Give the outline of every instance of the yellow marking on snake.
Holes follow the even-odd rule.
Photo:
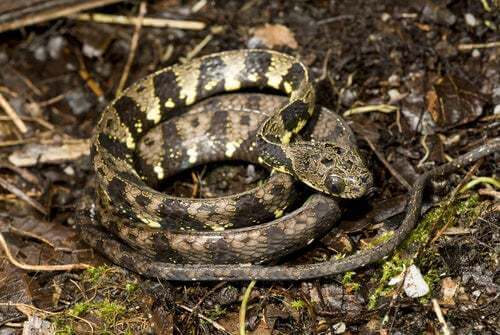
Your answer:
[[[175,106],[175,104],[172,98],[168,98],[168,100],[164,103],[166,104],[164,104],[166,108],[174,108]]]
[[[197,94],[196,90],[200,74],[199,62],[193,62],[174,68],[174,74],[175,72],[177,82],[180,89],[179,94],[180,98],[184,100],[186,105],[192,105],[196,100]]]
[[[229,158],[232,157],[237,148],[239,148],[239,147],[241,143],[240,141],[233,141],[226,143],[225,148],[226,146],[225,156]]]
[[[126,144],[127,148],[132,150],[135,149],[135,140],[131,133],[129,131],[128,134],[126,138]]]
[[[292,132],[286,131],[285,131],[281,137],[280,139],[282,144],[288,144],[290,141],[293,134]]]
[[[209,91],[213,89],[217,84],[218,82],[214,80],[215,81],[210,81],[206,83],[204,87],[205,89],[205,90]]]
[[[268,85],[276,89],[279,89],[282,82],[283,82],[283,78],[288,72],[292,65],[292,62],[285,62],[275,55],[273,54],[271,58],[271,63],[268,70],[265,75],[268,80]]]
[[[240,89],[241,87],[240,75],[245,69],[245,61],[244,57],[237,57],[226,55],[220,56],[225,66],[224,73],[225,74],[224,81],[224,89],[227,91],[232,91]]]
[[[279,218],[283,215],[284,211],[282,209],[278,209],[274,211],[275,218]]]

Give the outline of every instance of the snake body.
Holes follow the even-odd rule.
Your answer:
[[[221,231],[172,231],[168,229],[156,229],[142,226],[122,220],[111,209],[110,204],[100,204],[97,220],[124,241],[158,260],[198,263],[252,263],[272,260],[304,246],[329,229],[340,215],[336,202],[330,197],[315,193],[300,208],[282,217],[269,222],[236,229],[229,229]],[[161,165],[164,170],[173,173],[215,160],[227,159],[227,143],[241,143],[231,154],[232,159],[258,162],[258,155],[254,149],[258,126],[273,113],[276,106],[279,106],[288,99],[280,96],[256,94],[232,94],[206,100],[191,109],[186,115],[166,121],[149,131],[140,141],[137,154],[139,168],[146,170],[152,158],[158,158],[162,152],[173,152],[177,160],[165,160]],[[311,142],[335,140],[339,148],[345,151],[356,150],[354,143],[354,136],[343,120],[336,114],[323,108],[308,125],[302,135],[307,140]],[[273,178],[253,190],[232,196],[210,199],[189,199],[199,211],[199,204],[206,202],[212,206],[229,206],[224,202],[232,202],[233,198],[239,199],[244,195],[254,197],[258,201],[260,196],[271,197],[275,194],[295,192],[292,186],[277,183],[278,179]],[[178,131],[192,124],[210,124],[216,122],[218,126],[208,133],[202,128],[184,135]],[[260,193],[266,188],[274,189],[273,193]],[[186,152],[197,152],[196,160]]]
[[[278,266],[240,265],[271,260],[303,246],[329,228],[339,215],[337,204],[331,196],[354,198],[363,195],[371,183],[371,175],[364,166],[355,146],[337,142],[333,131],[326,128],[326,123],[318,123],[312,131],[329,135],[315,141],[297,135],[314,115],[314,92],[304,65],[292,57],[277,52],[258,50],[245,50],[214,54],[158,71],[133,85],[114,101],[103,113],[92,142],[92,152],[96,178],[96,201],[85,205],[77,217],[82,229],[82,237],[92,246],[102,251],[115,262],[145,275],[175,280],[302,279],[327,275],[356,268],[379,259],[391,251],[411,229],[415,222],[424,186],[430,177],[456,169],[455,165],[425,176],[415,187],[406,219],[393,238],[382,245],[363,253],[337,261],[294,267]],[[265,185],[250,191],[216,200],[175,198],[156,191],[145,181],[159,182],[171,174],[198,162],[203,152],[187,148],[183,157],[190,157],[175,168],[165,163],[175,161],[174,144],[152,155],[144,154],[138,158],[136,154],[141,142],[147,147],[148,132],[160,123],[175,124],[188,107],[207,97],[244,88],[267,88],[277,89],[288,95],[286,103],[264,118],[256,133],[256,140],[245,146],[242,141],[226,141],[224,155],[226,159],[241,157],[264,164],[281,173],[273,173]],[[298,209],[280,218],[281,213],[288,208],[293,197],[291,176],[323,194],[314,194]],[[498,149],[498,142],[456,162],[462,165]],[[248,221],[238,221],[244,203],[250,216]],[[275,190],[278,197],[268,197]],[[258,223],[268,219],[275,219],[269,222]],[[206,161],[216,156],[207,156]],[[267,185],[267,192],[261,191]],[[193,127],[197,124],[191,119]]]

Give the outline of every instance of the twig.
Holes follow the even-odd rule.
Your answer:
[[[0,105],[16,126],[19,130],[21,133],[25,134],[28,130],[25,124],[22,120],[17,114],[16,112],[0,92]]]
[[[370,105],[351,108],[344,112],[343,115],[345,117],[352,115],[376,111],[384,113],[390,113],[394,112],[398,110],[398,107],[392,105],[384,104],[378,104],[376,105]]]
[[[143,22],[144,16],[146,12],[146,2],[142,1],[140,4],[138,17],[135,21],[134,31],[131,39],[130,46],[130,51],[121,77],[115,95],[118,96],[122,91],[126,83],[130,70],[136,51],[138,44],[141,29]]]
[[[15,146],[24,144],[29,143],[35,142],[37,140],[34,138],[29,138],[25,139],[17,140],[6,141],[0,142],[0,148],[5,147]]]
[[[231,335],[231,333],[225,329],[222,325],[198,312],[194,312],[193,309],[181,304],[177,304],[178,306],[187,311],[191,313],[193,313],[200,318],[206,321],[212,325],[212,326],[218,330]]]
[[[443,335],[451,335],[451,333],[445,320],[441,310],[439,304],[437,300],[433,298],[432,301],[433,309],[437,317],[440,324],[441,322]]]
[[[382,154],[378,150],[368,137],[364,135],[362,135],[364,140],[366,141],[372,150],[376,155],[377,157],[387,169],[396,180],[404,187],[408,190],[412,188],[411,187],[409,183],[392,167]]]
[[[0,177],[0,186],[15,195],[22,200],[26,202],[34,208],[44,215],[48,214],[46,209],[37,201],[28,196],[27,194],[15,186],[16,185],[11,184],[6,180]]]
[[[246,315],[247,306],[250,296],[252,290],[256,283],[256,280],[252,280],[249,284],[245,291],[241,304],[239,314],[239,334],[241,335],[245,335],[246,333],[245,325]]]
[[[496,179],[492,177],[475,177],[475,178],[462,187],[459,192],[461,193],[466,191],[472,188],[478,184],[485,183],[485,184],[489,184],[495,187],[496,188],[500,188],[500,180]]]
[[[172,28],[190,30],[201,30],[205,28],[206,24],[200,21],[178,20],[159,18],[148,18],[143,19],[142,25],[147,27],[164,28]],[[82,14],[70,16],[70,18],[83,21],[91,21],[101,23],[129,25],[136,25],[139,18],[116,15],[111,15],[99,13],[94,13],[92,14]]]
[[[36,272],[45,271],[67,271],[80,270],[87,269],[91,267],[91,265],[83,263],[68,264],[58,265],[33,265],[22,263],[16,260],[11,253],[6,241],[2,233],[0,231],[0,246],[4,252],[9,261],[15,266],[24,270],[31,271],[38,271]]]
[[[16,234],[21,236],[30,238],[46,244],[50,246],[51,248],[56,249],[56,246],[50,241],[43,237],[27,231],[16,228],[11,226],[10,228],[9,226],[9,232]]]
[[[469,170],[459,183],[450,193],[450,195],[444,207],[448,207],[451,205],[459,191],[463,188],[463,186],[479,168],[484,160],[482,159],[476,162]],[[448,227],[451,221],[449,219],[436,233],[432,239],[427,244],[432,244],[440,238],[444,233]],[[432,231],[434,231],[435,223],[432,228]],[[437,220],[434,222],[438,222]]]
[[[121,1],[122,0],[96,0],[78,1],[78,4],[70,4],[77,1],[73,1],[67,0],[65,1],[58,1],[60,4],[59,8],[53,8],[53,6],[47,6],[47,1],[26,2],[30,5],[29,10],[22,8],[18,11],[22,15],[15,15],[15,11],[13,15],[4,19],[0,24],[0,32],[38,23],[51,20],[59,17],[63,17],[72,14],[85,10]],[[11,1],[14,3],[17,1]]]
[[[24,121],[37,123],[48,130],[52,130],[51,131],[55,129],[54,125],[53,125],[49,123],[45,120],[41,118],[35,117],[20,117],[21,120]],[[10,117],[6,116],[0,116],[0,121],[12,121],[12,119]]]
[[[222,281],[217,284],[200,298],[199,300],[192,309],[193,312],[195,312],[199,307],[206,299],[209,296],[213,293],[227,284],[227,282],[226,281]],[[189,323],[192,314],[191,312],[186,323]]]
[[[423,135],[420,142],[421,142],[421,144],[424,149],[424,155],[420,161],[418,162],[417,167],[421,167],[423,164],[428,158],[430,154],[430,151],[428,146],[426,142],[427,136],[428,135]]]
[[[457,46],[458,50],[463,51],[467,51],[475,49],[495,48],[500,48],[500,41],[494,41],[496,42],[482,43],[460,44]]]
[[[189,60],[195,57],[196,57],[201,50],[210,42],[213,37],[213,35],[212,34],[208,34],[198,45],[186,55],[186,60]]]
[[[198,12],[199,11],[204,7],[206,6],[207,2],[207,0],[200,0],[191,7],[191,12],[194,13]]]
[[[80,67],[79,71],[78,72],[81,78],[85,81],[87,85],[98,98],[102,97],[103,96],[103,92],[98,82],[93,79],[87,69],[84,60],[82,56],[78,51],[76,54]]]

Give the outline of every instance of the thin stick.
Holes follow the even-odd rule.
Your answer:
[[[256,283],[256,280],[252,280],[249,284],[245,291],[241,304],[239,314],[239,334],[241,335],[245,335],[246,333],[245,325],[246,315],[247,306],[250,296],[252,290]]]
[[[212,326],[218,330],[231,335],[231,333],[225,329],[222,325],[198,312],[194,312],[194,310],[186,306],[181,304],[177,304],[178,306],[187,311],[191,313],[194,313],[195,315],[211,324]]]
[[[458,46],[458,50],[463,51],[467,51],[475,49],[495,48],[500,48],[500,41],[494,41],[496,42],[482,43],[460,44]]]
[[[372,150],[376,155],[377,157],[387,169],[396,180],[404,187],[408,190],[412,188],[411,187],[409,183],[393,168],[385,158],[378,150],[373,143],[369,140],[367,136],[362,135],[364,140],[366,141]]]
[[[48,214],[46,209],[37,201],[28,196],[27,194],[15,186],[16,185],[11,184],[6,180],[0,177],[0,186],[15,195],[19,198],[24,201],[44,215]]]
[[[118,2],[123,0],[93,0],[91,1],[82,1],[78,4],[67,6],[62,6],[62,9],[49,11],[40,9],[37,13],[36,8],[32,3],[32,11],[26,15],[0,23],[0,32],[34,24],[51,20],[59,17],[63,17],[72,14],[85,10]]]
[[[117,97],[122,91],[126,83],[130,70],[136,51],[138,45],[139,37],[145,13],[146,13],[146,2],[141,2],[140,4],[138,17],[135,21],[134,33],[131,39],[130,47],[130,51],[117,89],[116,92]]]
[[[370,112],[376,111],[384,113],[390,113],[394,112],[398,110],[398,107],[392,105],[384,104],[378,104],[376,105],[370,105],[351,108],[344,112],[343,115],[345,117],[355,114],[365,113]]]
[[[424,149],[424,155],[420,161],[418,162],[417,167],[421,167],[425,161],[429,158],[430,154],[430,151],[428,146],[426,142],[427,136],[427,134],[421,138],[421,144]]]
[[[186,60],[189,60],[193,58],[197,55],[198,55],[201,50],[212,40],[213,36],[212,34],[208,34],[197,46],[186,55]]]
[[[28,130],[25,123],[22,120],[17,114],[16,112],[0,92],[0,105],[16,126],[19,130],[21,133],[25,134]]]
[[[149,27],[162,28],[172,28],[190,30],[201,30],[205,28],[205,23],[198,21],[180,20],[176,20],[160,18],[148,18],[143,19],[142,25]],[[99,13],[95,13],[93,14],[82,14],[70,16],[70,18],[83,21],[91,21],[101,23],[129,25],[136,25],[139,18],[116,15],[111,15]]]
[[[438,302],[436,299],[432,299],[432,301],[433,309],[438,319],[442,326],[442,329],[443,335],[451,335],[451,333],[445,320],[441,310]]]
[[[91,265],[83,263],[70,264],[56,265],[33,265],[22,263],[16,260],[11,253],[6,241],[2,233],[0,231],[0,247],[4,252],[8,260],[15,266],[24,270],[31,271],[38,271],[36,272],[45,271],[67,271],[80,270],[87,269],[91,267]]]

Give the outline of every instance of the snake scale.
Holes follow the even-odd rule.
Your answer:
[[[412,229],[419,215],[424,187],[430,178],[446,174],[499,149],[500,143],[496,140],[422,176],[415,184],[410,196],[406,218],[390,240],[372,249],[338,260],[306,265],[288,266],[268,266],[254,264],[272,260],[304,246],[331,228],[340,213],[334,197],[353,198],[362,196],[371,185],[371,176],[352,141],[352,135],[340,118],[329,111],[315,108],[313,88],[304,65],[291,56],[267,50],[242,50],[218,53],[160,70],[133,85],[107,107],[98,123],[92,143],[92,154],[96,176],[96,199],[84,201],[77,217],[85,241],[105,254],[116,263],[145,275],[172,280],[286,280],[319,277],[354,269],[380,259],[394,249]],[[180,171],[196,165],[220,159],[241,159],[263,164],[273,170],[269,179],[259,186],[246,192],[212,200],[176,198],[157,191],[151,186]],[[213,98],[201,109],[220,104],[211,113],[212,126],[203,120],[203,114],[186,108],[206,98],[245,88],[272,88],[289,96],[281,103],[273,101],[271,111],[257,117],[261,105],[246,111],[219,103],[228,97]],[[174,134],[181,129],[189,132],[190,128],[202,127],[199,133],[220,134],[207,140],[213,145],[200,145],[199,139],[189,144],[167,136],[156,150],[150,150],[167,128]],[[295,197],[294,180],[298,180],[320,193],[314,193],[299,207],[286,214]],[[247,126],[247,134],[236,139],[225,125]],[[345,129],[341,135],[335,129]]]

